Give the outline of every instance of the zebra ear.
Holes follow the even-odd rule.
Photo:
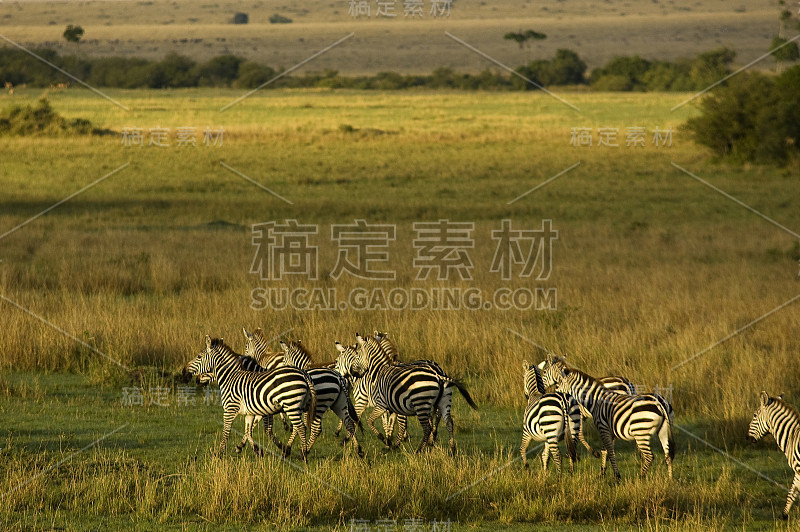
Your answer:
[[[545,360],[538,364],[538,366],[540,370],[544,370],[545,369],[547,364],[547,360]]]
[[[767,393],[766,391],[762,391],[760,395],[760,402],[762,406],[767,406],[770,402],[770,398]]]
[[[364,338],[357,332],[356,335],[357,342],[360,344],[364,344],[365,342]]]
[[[527,360],[523,360],[523,371],[526,372],[527,372],[530,366]]]
[[[778,395],[777,398],[781,400],[783,400],[783,393],[782,393]]]
[[[209,335],[206,335],[205,337],[205,341],[207,349],[210,349],[211,347],[211,339]]]
[[[246,339],[249,339],[251,335],[245,328],[242,328],[242,331]]]
[[[345,349],[337,340],[335,343],[336,347],[339,352],[344,352],[345,350]]]

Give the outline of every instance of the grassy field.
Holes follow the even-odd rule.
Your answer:
[[[173,51],[201,61],[228,52],[278,68],[288,68],[353,31],[355,37],[305,68],[315,70],[333,69],[348,75],[372,74],[384,70],[427,75],[437,67],[449,67],[460,71],[479,72],[492,64],[445,36],[446,30],[513,68],[537,58],[551,58],[560,47],[576,51],[591,68],[603,65],[615,56],[638,54],[649,59],[676,60],[725,46],[738,52],[737,65],[743,65],[765,53],[778,30],[778,9],[774,1],[763,0],[735,3],[718,0],[653,2],[649,0],[598,3],[584,0],[542,4],[527,0],[504,0],[454,3],[448,19],[430,17],[430,2],[425,2],[424,18],[414,19],[403,17],[403,2],[396,3],[397,18],[376,18],[377,6],[372,2],[372,17],[354,18],[348,14],[348,1],[309,0],[299,5],[269,1],[237,2],[226,0],[198,4],[186,1],[82,1],[78,13],[74,2],[1,2],[2,35],[26,46],[48,46],[62,53],[89,56],[134,56],[158,59]],[[526,51],[502,38],[507,32],[534,29],[549,36]],[[67,24],[79,24],[87,31],[80,45],[65,42],[61,36]],[[246,25],[231,25],[234,12],[248,12],[251,22]],[[269,18],[276,13],[292,18],[292,24],[269,24]],[[769,68],[773,61],[767,60],[760,67]]]
[[[213,527],[350,527],[353,519],[376,520],[450,520],[456,528],[542,527],[773,529],[786,491],[707,447],[690,432],[785,486],[791,473],[772,440],[754,446],[745,442],[746,428],[762,388],[800,405],[796,331],[800,321],[797,304],[789,305],[682,366],[675,367],[798,294],[798,240],[671,165],[677,164],[791,229],[798,229],[798,168],[730,167],[710,159],[680,128],[693,107],[668,110],[689,94],[559,94],[579,112],[544,94],[520,93],[273,91],[260,93],[222,112],[218,110],[242,94],[235,91],[110,91],[110,95],[130,108],[128,112],[86,92],[71,90],[48,94],[56,111],[117,131],[134,128],[168,128],[170,147],[123,147],[120,136],[71,138],[4,138],[0,145],[1,235],[124,164],[129,166],[0,239],[0,404],[1,434],[0,521],[8,528],[98,528],[109,518],[111,528]],[[196,405],[180,404],[172,375],[203,347],[203,335],[222,336],[238,349],[243,345],[241,326],[301,338],[321,362],[335,357],[334,340],[352,341],[355,331],[385,329],[395,337],[404,359],[433,358],[464,379],[482,410],[474,413],[455,397],[458,455],[454,462],[439,449],[421,458],[401,451],[384,456],[372,434],[360,436],[369,454],[365,463],[341,450],[327,427],[309,462],[308,475],[273,457],[209,457],[221,429],[220,407],[204,403],[205,389],[193,389]],[[574,476],[542,478],[538,462],[525,472],[516,460],[523,407],[520,362],[544,357],[531,341],[570,358],[575,365],[598,375],[621,373],[642,387],[671,387],[678,426],[675,480],[670,483],[659,455],[647,479],[636,480],[637,459],[630,445],[618,444],[623,484],[597,480],[598,462],[586,456]],[[477,288],[488,295],[498,289],[555,288],[559,297],[554,310],[256,310],[250,305],[254,288],[333,287],[339,293],[388,285],[349,277],[329,278],[338,253],[330,238],[331,224],[352,224],[357,219],[397,226],[386,267],[397,271],[396,286],[408,289]],[[289,219],[318,226],[319,280],[263,281],[249,271],[256,255],[251,224]],[[416,280],[413,223],[443,220],[473,223],[472,280]],[[490,236],[506,218],[516,228],[537,229],[549,218],[557,231],[550,278],[538,281],[514,275],[509,282],[489,270],[496,244]],[[625,147],[626,127],[646,127],[645,148]],[[24,90],[0,98],[0,107],[36,100],[41,92]],[[572,128],[592,128],[593,147],[571,146]],[[177,147],[178,127],[196,127],[197,147]],[[204,128],[225,128],[222,147],[201,143]],[[599,145],[599,128],[618,128],[618,148]],[[653,130],[674,128],[671,146],[653,146]],[[143,406],[123,406],[123,396],[133,388],[144,389]],[[156,387],[167,388],[166,406],[150,405]],[[223,166],[231,167],[290,201],[290,205]],[[520,196],[574,165],[573,169],[518,200]],[[411,420],[412,439],[419,437],[419,426]]]

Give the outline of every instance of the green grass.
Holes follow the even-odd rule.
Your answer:
[[[167,127],[182,127],[225,127],[223,147],[125,148],[119,137],[9,138],[0,143],[0,235],[126,162],[130,166],[0,240],[0,294],[129,367],[129,373],[4,300],[0,300],[0,409],[3,429],[2,494],[120,426],[125,428],[0,500],[0,521],[12,528],[94,528],[110,515],[112,528],[143,527],[348,527],[351,518],[450,518],[461,527],[564,526],[772,529],[785,499],[784,491],[677,431],[676,480],[669,484],[659,457],[646,481],[635,480],[638,462],[630,445],[619,444],[623,486],[595,480],[600,464],[586,457],[574,477],[540,479],[538,462],[526,473],[516,463],[451,500],[448,495],[516,457],[521,432],[521,360],[539,360],[544,355],[509,329],[570,358],[574,364],[594,374],[626,374],[635,384],[672,386],[677,423],[782,483],[789,483],[789,468],[772,441],[749,447],[745,429],[762,389],[800,405],[796,303],[774,314],[674,372],[669,369],[796,295],[798,246],[788,234],[672,167],[678,164],[793,230],[799,228],[797,168],[732,167],[714,161],[678,127],[693,111],[691,106],[668,112],[689,94],[563,94],[581,114],[542,94],[519,93],[264,91],[221,114],[218,109],[242,94],[237,91],[111,91],[111,96],[132,108],[128,113],[89,93],[72,89],[49,95],[54,109],[67,118],[84,118],[105,129]],[[122,407],[122,387],[158,385],[200,350],[205,333],[221,337],[241,349],[243,326],[276,334],[291,327],[321,362],[335,357],[333,340],[352,341],[354,331],[387,330],[396,338],[403,359],[434,358],[448,371],[463,377],[482,409],[475,414],[455,397],[459,458],[453,463],[439,450],[420,458],[400,452],[384,457],[372,435],[363,435],[369,463],[343,456],[327,428],[310,461],[309,471],[353,496],[353,502],[271,457],[259,461],[250,452],[216,461],[207,454],[221,433],[219,406]],[[254,256],[250,224],[288,218],[320,225],[320,281],[284,280],[270,285],[350,289],[381,285],[352,278],[328,279],[337,251],[330,241],[330,226],[359,219],[398,225],[389,264],[402,288],[478,287],[483,290],[541,286],[558,288],[557,311],[258,311],[249,307],[251,290],[268,284],[248,272]],[[441,219],[474,222],[473,281],[415,281],[412,223]],[[495,246],[491,234],[505,217],[521,228],[537,228],[546,217],[558,231],[551,279],[503,281],[489,270]],[[624,148],[624,127],[676,128],[671,148]],[[621,148],[569,146],[571,127],[620,127]],[[225,169],[222,161],[293,201],[290,206]],[[42,91],[23,90],[0,98],[0,107],[33,102]],[[578,161],[578,167],[511,205],[510,201]]]

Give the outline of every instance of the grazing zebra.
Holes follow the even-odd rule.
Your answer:
[[[749,427],[748,436],[754,440],[759,440],[767,433],[771,433],[779,447],[786,456],[790,467],[794,472],[794,478],[788,494],[782,517],[788,520],[788,514],[800,490],[800,414],[793,408],[784,402],[781,395],[772,398],[763,390],[760,396],[760,404],[751,421]]]
[[[581,406],[575,399],[567,394],[562,394],[567,406],[567,414],[571,422],[571,434],[573,438],[577,436],[578,440],[582,443],[589,453],[596,457],[600,457],[600,453],[593,449],[586,439],[583,433],[583,418]],[[523,361],[524,383],[524,391],[526,399],[529,403],[529,408],[532,396],[545,394],[546,390],[542,376],[540,367],[536,365],[531,365],[527,361]],[[525,418],[527,424],[528,414],[527,409]]]
[[[555,374],[557,386],[556,390],[570,394],[591,412],[595,425],[600,433],[604,448],[601,454],[601,475],[606,471],[606,457],[610,458],[616,479],[620,478],[614,451],[614,440],[618,438],[635,442],[642,460],[640,476],[644,476],[653,458],[650,443],[651,436],[657,433],[665,454],[669,478],[672,479],[672,461],[674,457],[674,442],[670,417],[662,401],[652,395],[641,395],[629,396],[607,391],[598,380],[576,369],[563,368]]]
[[[527,455],[527,449],[532,441],[544,441],[544,448],[542,454],[543,471],[546,472],[549,458],[551,454],[560,475],[561,472],[561,455],[558,444],[561,439],[565,439],[570,466],[570,472],[574,472],[574,463],[577,459],[576,449],[572,435],[573,420],[569,416],[570,407],[566,395],[561,393],[541,393],[537,391],[531,395],[524,414],[523,433],[520,451],[524,466],[528,468]]]
[[[270,423],[265,422],[265,431],[271,423],[272,415],[283,410],[292,422],[294,430],[285,447],[280,445],[286,457],[290,456],[292,443],[299,434],[302,446],[301,457],[305,462],[307,450],[306,435],[306,421],[303,415],[304,410],[308,409],[307,424],[311,425],[316,407],[316,396],[312,382],[306,373],[296,368],[280,368],[267,372],[255,373],[242,370],[238,355],[219,338],[212,339],[206,335],[206,349],[185,366],[184,371],[197,376],[204,374],[212,374],[219,384],[223,409],[223,436],[218,453],[223,456],[230,433],[233,420],[240,414],[245,415],[245,438],[257,454],[263,455],[263,451],[255,443],[252,438],[253,419],[257,416],[266,416]]]
[[[369,393],[375,403],[375,407],[368,420],[368,426],[389,449],[393,445],[378,432],[373,422],[385,412],[391,412],[406,416],[417,416],[423,431],[423,436],[416,452],[420,453],[428,443],[432,430],[430,418],[434,408],[438,407],[446,423],[450,437],[449,444],[451,453],[455,455],[455,446],[453,422],[451,412],[452,386],[457,387],[472,408],[478,409],[464,386],[455,380],[440,375],[428,367],[411,365],[399,366],[392,365],[385,352],[379,348],[379,342],[372,338],[365,340],[357,334],[359,344],[358,355],[354,364],[343,369],[349,374],[367,379]],[[394,446],[399,445],[401,429],[397,431],[394,440]],[[343,352],[342,345],[336,345]],[[398,424],[404,425],[398,417]]]

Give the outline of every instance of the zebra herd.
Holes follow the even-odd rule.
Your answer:
[[[244,355],[237,354],[219,338],[205,337],[206,348],[183,368],[184,375],[195,376],[202,384],[216,379],[220,389],[224,428],[218,454],[224,454],[234,418],[245,415],[245,434],[235,450],[239,453],[248,442],[258,456],[264,454],[252,437],[252,430],[262,418],[267,437],[289,458],[293,441],[299,436],[303,461],[322,430],[322,415],[330,409],[340,420],[336,436],[343,426],[359,457],[365,455],[356,437],[356,426],[367,407],[373,407],[366,424],[388,450],[407,439],[407,417],[416,416],[424,433],[416,449],[418,453],[434,443],[440,419],[444,419],[449,435],[449,451],[455,455],[454,425],[452,415],[452,392],[456,387],[472,408],[478,409],[466,388],[431,359],[400,363],[398,350],[387,334],[378,331],[366,338],[357,333],[355,345],[335,344],[338,354],[334,363],[313,365],[309,353],[300,341],[280,342],[282,352],[273,352],[260,329],[251,333],[243,329],[246,341]],[[601,458],[601,476],[610,460],[617,482],[620,478],[614,447],[615,439],[634,441],[641,460],[640,477],[644,477],[654,458],[649,444],[655,434],[662,446],[670,480],[675,452],[673,433],[674,412],[669,402],[659,394],[638,394],[628,378],[613,376],[598,379],[567,364],[564,357],[551,357],[538,364],[523,363],[525,397],[528,402],[524,413],[520,455],[527,468],[527,449],[532,441],[543,442],[542,461],[545,473],[550,456],[561,472],[559,442],[564,439],[571,472],[577,459],[576,437],[592,456]],[[771,432],[795,475],[783,513],[785,519],[800,490],[800,414],[779,397],[771,397],[762,391],[759,406],[750,423],[748,436],[755,441]],[[584,419],[591,418],[601,437],[602,451],[594,451],[583,435]],[[280,414],[291,434],[285,445],[272,432],[274,414]],[[373,424],[381,417],[385,436]]]
[[[417,416],[424,434],[417,448],[418,453],[434,442],[439,420],[444,419],[449,435],[449,449],[455,455],[454,427],[451,409],[452,389],[457,388],[473,409],[477,407],[463,384],[447,375],[437,362],[425,360],[404,363],[397,361],[398,351],[385,332],[364,338],[356,332],[356,345],[335,344],[339,353],[334,363],[312,366],[310,355],[300,341],[281,342],[282,352],[272,352],[260,329],[252,333],[243,330],[246,340],[245,355],[237,354],[219,338],[205,337],[206,348],[184,367],[183,374],[195,376],[203,384],[215,379],[219,385],[223,412],[223,435],[218,454],[224,454],[234,418],[241,414],[245,416],[245,434],[235,450],[239,453],[248,442],[258,455],[264,454],[252,438],[252,429],[262,418],[266,435],[288,458],[294,440],[299,435],[302,446],[300,457],[304,460],[322,430],[322,414],[331,409],[341,420],[337,434],[343,425],[359,456],[364,455],[356,436],[356,424],[367,406],[374,406],[366,424],[388,449],[398,446],[406,436],[407,416]],[[292,432],[285,445],[273,433],[273,417],[276,413],[285,416],[285,424]],[[373,424],[380,417],[384,418],[385,437]],[[349,399],[352,388],[354,400]]]

